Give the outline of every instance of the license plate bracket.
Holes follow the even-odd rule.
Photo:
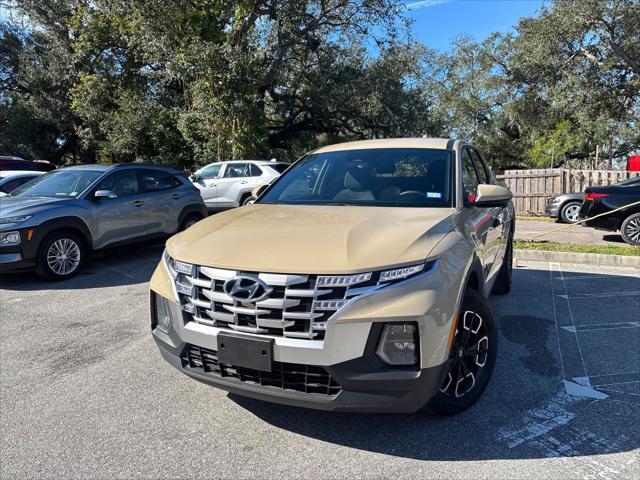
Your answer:
[[[251,338],[235,335],[223,333],[219,333],[217,337],[217,354],[219,362],[232,365],[261,371],[272,372],[273,368],[273,339],[267,339]]]

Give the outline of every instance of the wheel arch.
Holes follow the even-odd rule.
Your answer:
[[[92,234],[87,224],[80,217],[74,216],[67,216],[49,220],[44,222],[34,229],[36,233],[36,243],[34,253],[35,253],[44,239],[53,232],[62,231],[67,231],[76,234],[84,243],[84,247],[89,251],[93,249]]]
[[[198,214],[202,218],[206,218],[205,211],[205,206],[198,203],[193,203],[187,205],[182,209],[178,218],[178,225],[181,225],[185,217],[190,214]]]
[[[485,296],[484,291],[484,284],[483,271],[481,263],[478,257],[474,256],[470,266],[467,271],[464,283],[464,289],[470,288]]]

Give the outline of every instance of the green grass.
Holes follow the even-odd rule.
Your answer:
[[[640,247],[630,246],[624,246],[608,245],[604,246],[596,245],[585,245],[540,241],[529,241],[514,239],[514,248],[518,249],[537,250],[563,252],[586,253],[631,256],[640,256]]]

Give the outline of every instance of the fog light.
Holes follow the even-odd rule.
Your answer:
[[[376,352],[379,358],[386,363],[392,365],[411,365],[416,364],[418,359],[417,352],[417,344],[416,340],[417,334],[417,325],[410,323],[399,323],[397,324],[385,324]]]
[[[20,236],[19,232],[15,231],[10,232],[0,233],[0,245],[16,245],[20,244]]]
[[[168,334],[171,329],[171,319],[169,305],[168,300],[160,295],[154,295],[155,299],[156,321],[156,327],[162,331]]]

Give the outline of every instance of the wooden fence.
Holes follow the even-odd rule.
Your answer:
[[[581,192],[589,186],[614,184],[635,176],[640,176],[640,172],[632,172],[613,170],[586,170],[564,169],[537,169],[533,170],[506,170],[503,175],[497,175],[497,179],[502,179],[513,193],[517,213],[526,213],[543,214],[548,198],[564,193]]]

